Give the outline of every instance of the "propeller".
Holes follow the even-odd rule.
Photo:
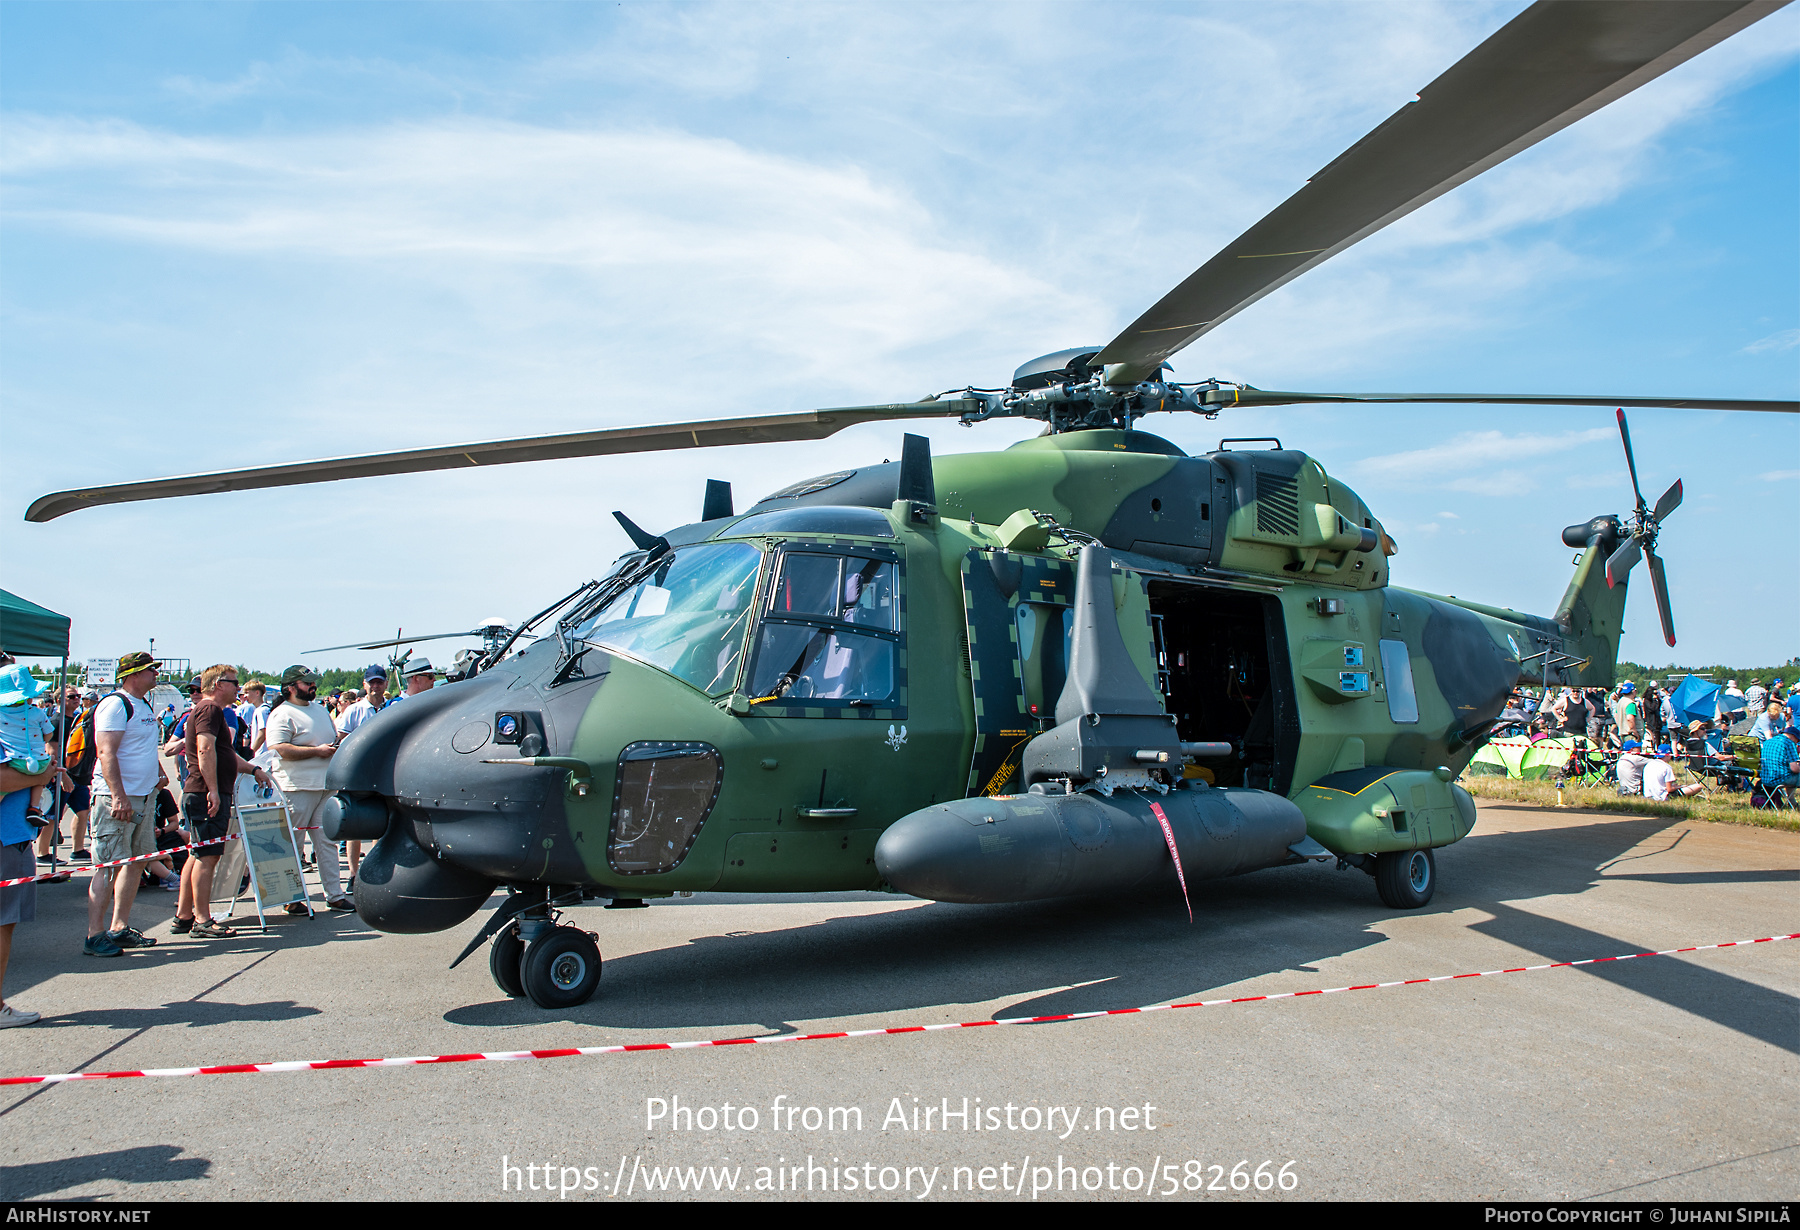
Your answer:
[[[1623,409],[1618,409],[1617,418],[1634,493],[1635,507],[1625,531],[1625,540],[1606,561],[1606,577],[1609,588],[1621,583],[1639,560],[1647,557],[1653,590],[1665,641],[1671,647],[1676,641],[1663,563],[1653,550],[1661,524],[1683,501],[1682,481],[1678,478],[1659,499],[1653,509],[1646,503],[1640,488],[1626,416]]]
[[[1787,0],[1539,0],[1451,68],[1168,294],[1104,348],[1044,356],[1056,371],[1020,368],[1027,377],[1006,390],[970,390],[918,402],[810,410],[787,414],[639,426],[361,455],[84,488],[48,494],[31,503],[25,519],[37,523],[97,505],[477,466],[751,443],[818,440],[855,424],[953,416],[966,424],[1002,416],[1048,420],[1053,431],[1126,424],[1153,410],[1188,410],[1212,416],[1227,405],[1261,406],[1318,402],[1429,402],[1544,405],[1615,405],[1797,412],[1797,402],[1502,394],[1355,394],[1274,392],[1210,381],[1194,386],[1156,381],[1166,358],[1261,297],[1396,219],[1625,94],[1781,7]],[[709,493],[707,515],[730,504]]]

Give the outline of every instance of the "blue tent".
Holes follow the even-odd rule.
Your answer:
[[[1717,715],[1717,709],[1721,696],[1721,687],[1696,675],[1688,675],[1670,695],[1671,705],[1683,723],[1699,720],[1713,720]]]

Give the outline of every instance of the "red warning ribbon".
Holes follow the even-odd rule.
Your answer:
[[[1194,920],[1183,870],[1172,828],[1160,804],[1150,800],[1149,805],[1160,826],[1173,861],[1186,905],[1190,923]]]

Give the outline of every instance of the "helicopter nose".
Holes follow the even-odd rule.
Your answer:
[[[536,690],[514,673],[503,670],[414,695],[372,717],[341,745],[331,761],[326,784],[334,792],[321,812],[327,839],[377,841],[365,857],[355,896],[358,913],[372,926],[388,931],[428,931],[454,925],[478,908],[498,882],[584,883],[588,876],[570,838],[565,803],[571,775],[518,763],[549,748],[554,736]]]

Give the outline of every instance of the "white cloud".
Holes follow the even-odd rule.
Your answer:
[[[1781,470],[1762,473],[1758,477],[1764,481],[1773,482],[1787,481],[1796,479],[1800,479],[1800,470]]]
[[[297,137],[189,138],[132,125],[13,117],[3,170],[14,183],[13,223],[246,257],[370,264],[502,303],[512,323],[588,318],[591,327],[629,322],[631,330],[684,340],[690,355],[731,347],[746,349],[789,380],[840,375],[845,355],[865,369],[953,339],[1026,337],[1029,321],[1046,312],[1098,326],[1104,314],[1090,302],[944,234],[932,215],[908,194],[851,165],[822,165],[747,149],[731,141],[671,131],[564,131],[502,122],[455,119]],[[106,191],[91,190],[96,173],[110,181]],[[569,294],[569,277],[586,289]]]
[[[1507,433],[1497,430],[1464,432],[1441,444],[1369,458],[1353,464],[1352,470],[1366,481],[1405,486],[1431,487],[1483,495],[1503,495],[1534,489],[1545,467],[1516,467],[1505,463],[1555,457],[1612,436],[1610,429],[1598,428],[1554,434]]]
[[[1767,353],[1778,353],[1800,347],[1800,328],[1779,331],[1742,347],[1742,353],[1752,354]]]

